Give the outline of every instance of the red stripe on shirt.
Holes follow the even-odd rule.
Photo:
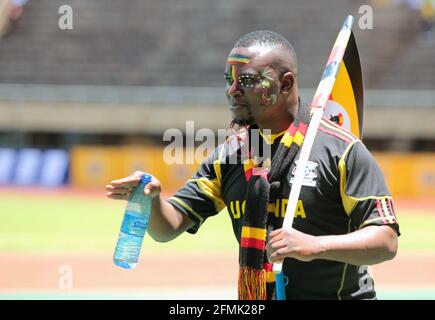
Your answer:
[[[325,128],[321,126],[319,128],[320,132],[321,131],[336,137],[348,143],[352,142],[351,141],[350,139],[343,135],[339,134],[339,133]]]
[[[394,210],[393,203],[391,199],[387,199],[389,208],[390,210],[390,212],[394,218],[394,219],[397,223],[397,217]]]
[[[383,211],[382,206],[381,200],[376,200],[376,205],[378,212],[379,216],[381,217],[384,224],[388,224],[387,220],[385,219],[385,215]]]

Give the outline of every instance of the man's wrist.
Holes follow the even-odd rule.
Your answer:
[[[313,254],[313,259],[325,259],[326,255],[327,257],[328,249],[328,237],[326,236],[317,236],[316,238],[315,236],[316,244],[316,248],[314,256]]]

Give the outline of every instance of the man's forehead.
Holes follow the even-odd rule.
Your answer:
[[[257,45],[246,47],[237,47],[232,49],[228,57],[227,62],[231,64],[235,63],[248,64],[252,66],[264,66],[271,65],[279,57],[279,53],[282,49],[275,47],[268,47]]]
[[[237,54],[241,54],[252,57],[256,57],[263,56],[278,48],[277,47],[260,45],[261,44],[253,44],[253,45],[246,47],[235,47],[232,49],[230,54],[234,53]]]

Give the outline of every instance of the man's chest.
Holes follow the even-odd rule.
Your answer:
[[[303,184],[294,215],[293,227],[303,232],[315,235],[326,234],[332,231],[338,231],[347,229],[348,218],[344,213],[341,202],[338,184],[328,180],[320,164],[310,160],[305,170]],[[222,197],[227,207],[228,212],[231,218],[236,236],[239,238],[243,217],[246,213],[246,192],[248,184],[243,167],[240,165],[226,167],[222,179]],[[288,199],[293,182],[294,174],[297,165],[296,161],[290,168],[288,172],[281,181],[281,186],[277,197],[271,200],[268,206],[268,219],[275,229],[280,228],[287,210]]]

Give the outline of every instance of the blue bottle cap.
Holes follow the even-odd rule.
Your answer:
[[[140,180],[140,183],[149,184],[147,183],[151,182],[152,178],[152,176],[148,174],[145,173],[145,175],[144,173]]]

